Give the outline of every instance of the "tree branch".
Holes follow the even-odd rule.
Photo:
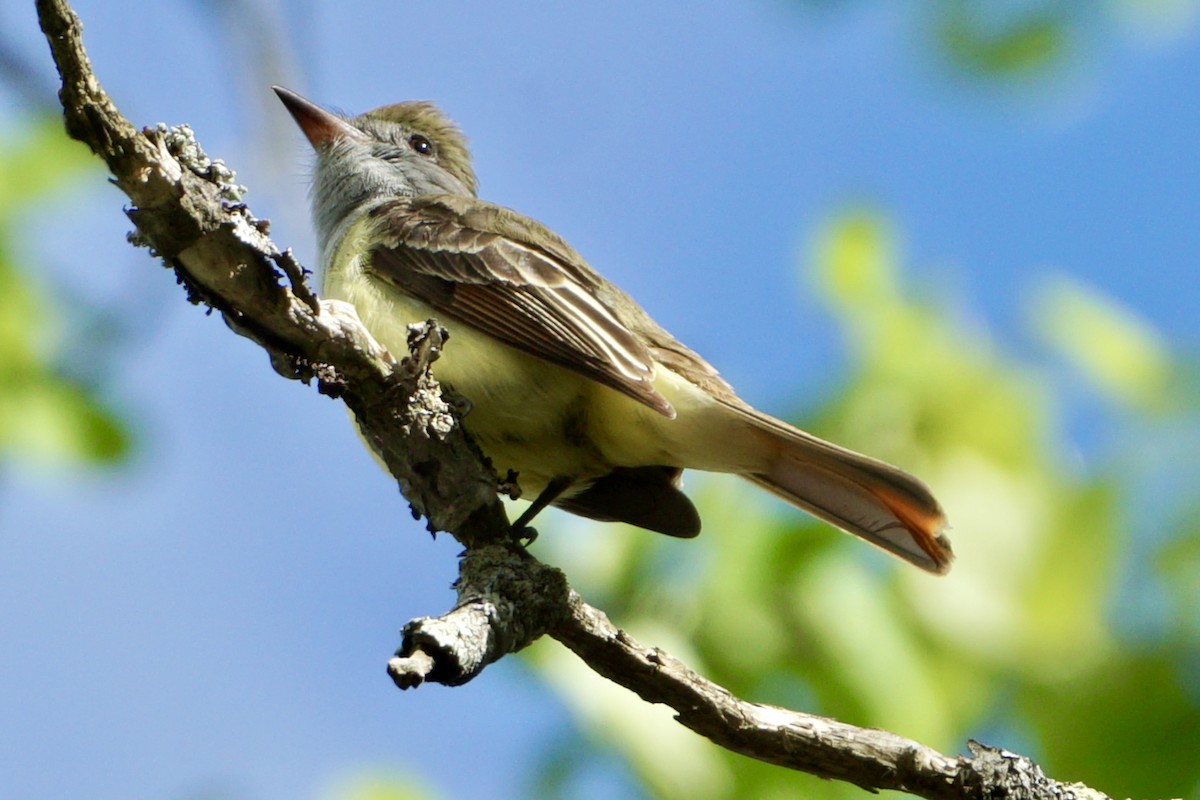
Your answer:
[[[132,202],[127,212],[138,231],[130,239],[157,252],[187,290],[189,299],[219,311],[234,331],[261,344],[282,376],[316,383],[320,392],[343,399],[353,411],[365,436],[397,480],[415,515],[426,517],[431,531],[449,531],[466,546],[460,565],[457,607],[441,617],[414,619],[405,627],[402,646],[387,668],[402,689],[428,680],[452,686],[469,681],[490,663],[548,633],[572,650],[596,672],[630,689],[649,702],[669,704],[682,724],[729,750],[784,767],[849,782],[868,789],[899,789],[926,798],[1102,798],[1098,791],[1052,782],[1027,758],[971,743],[972,757],[949,757],[895,734],[741,700],[662,651],[640,645],[570,589],[562,573],[537,561],[514,542],[496,490],[505,488],[461,428],[452,403],[428,373],[447,337],[433,320],[411,328],[408,354],[399,363],[368,334],[349,305],[318,299],[305,283],[305,271],[267,238],[267,223],[250,214],[228,168],[207,158],[187,127],[135,129],[118,111],[93,74],[82,44],[80,21],[64,0],[37,0],[38,16],[63,82],[59,94],[67,131],[106,161],[116,183]]]
[[[80,20],[64,1],[38,0],[39,19],[62,79],[60,95],[67,132],[107,162],[116,184],[133,203],[127,214],[138,229],[132,241],[150,247],[176,274],[194,302],[202,302],[222,313],[232,329],[264,346],[280,374],[307,382],[315,378],[321,392],[342,398],[356,414],[364,434],[397,479],[415,514],[426,516],[433,530],[454,530],[466,540],[493,537],[508,525],[496,492],[496,480],[454,420],[453,411],[424,367],[439,353],[443,336],[432,324],[416,335],[411,355],[398,365],[359,323],[352,307],[330,302],[318,303],[289,251],[281,252],[267,236],[267,221],[256,219],[240,201],[242,188],[232,183],[233,173],[220,162],[209,161],[187,127],[137,129],[120,114],[92,72],[82,44]]]
[[[569,598],[570,614],[549,633],[585,661],[597,673],[636,692],[645,701],[664,704],[675,710],[677,721],[728,750],[766,762],[826,778],[847,781],[868,790],[895,789],[926,798],[1089,798],[1096,800],[1107,797],[1081,784],[1065,785],[1046,777],[1038,766],[1026,757],[969,741],[972,758],[945,756],[922,744],[883,730],[853,726],[833,719],[743,700],[689,669],[684,663],[657,648],[645,647],[610,622],[606,615],[571,592]]]

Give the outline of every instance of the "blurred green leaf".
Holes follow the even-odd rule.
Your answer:
[[[1065,9],[1057,4],[1038,4],[1033,7],[980,3],[969,0],[953,0],[942,2],[936,33],[937,40],[949,61],[966,73],[1005,79],[1034,76],[1047,73],[1061,63],[1067,55],[1071,22]]]
[[[1175,633],[1189,650],[1192,659],[1200,656],[1200,564],[1200,510],[1193,497],[1190,505],[1181,510],[1183,517],[1183,533],[1167,542],[1158,558],[1157,565],[1170,590],[1168,595],[1173,604]]]
[[[861,725],[882,726],[952,752],[1003,713],[1002,728],[1040,745],[1048,772],[1135,796],[1178,795],[1196,783],[1193,763],[1155,770],[1153,748],[1142,749],[1126,771],[1119,751],[1133,746],[1121,725],[1180,759],[1196,739],[1197,700],[1185,692],[1186,665],[1200,660],[1199,626],[1181,625],[1178,645],[1147,657],[1128,655],[1107,614],[1126,554],[1121,503],[1130,496],[1121,470],[1069,470],[1061,460],[1057,390],[1042,366],[1005,355],[983,330],[966,327],[946,299],[918,300],[904,285],[899,236],[882,214],[855,208],[831,219],[816,236],[812,280],[849,342],[842,390],[803,427],[907,467],[928,480],[946,507],[958,560],[949,577],[936,579],[896,563],[729,477],[687,478],[705,521],[705,536],[693,544],[574,521],[580,533],[541,542],[588,596],[602,596],[614,621],[675,655],[740,696],[826,714]],[[764,766],[708,745],[619,689],[599,686],[573,659],[539,656],[535,662],[587,730],[623,756],[655,797],[861,797],[861,790]],[[1174,368],[1152,329],[1078,286],[1049,307],[1089,339],[1077,347],[1121,353],[1118,374],[1140,376],[1119,386],[1153,387]],[[1166,585],[1183,610],[1200,592],[1189,565],[1200,547],[1177,545]],[[1192,395],[1170,413],[1200,409]],[[1145,708],[1154,721],[1124,722]],[[1079,733],[1081,718],[1098,733]]]
[[[1031,687],[1022,694],[1021,709],[1038,731],[1048,761],[1062,779],[1082,781],[1115,797],[1181,797],[1195,792],[1200,783],[1200,758],[1196,758],[1200,735],[1200,706],[1184,685],[1178,663],[1178,653],[1165,649],[1157,651],[1119,653],[1085,678],[1041,687]]]
[[[1049,420],[1044,388],[1014,366],[998,360],[988,339],[949,320],[943,310],[908,299],[900,289],[898,239],[878,213],[858,208],[838,216],[817,235],[813,281],[817,294],[826,298],[840,328],[847,333],[858,374],[821,422],[849,445],[869,449],[884,460],[919,457],[921,453],[981,452],[1011,467],[1029,469],[1043,454]]]
[[[67,137],[62,128],[61,120],[55,117],[37,118],[23,130],[16,142],[6,142],[0,149],[0,224],[5,223],[16,214],[23,212],[49,195],[80,179],[85,174],[99,172],[99,162],[83,145]]]
[[[129,441],[123,426],[80,388],[49,373],[31,371],[21,374],[0,369],[0,380],[13,381],[0,391],[0,448],[34,460],[63,459],[101,463],[116,460],[127,452]]]
[[[0,147],[0,454],[35,460],[109,463],[127,454],[130,438],[119,418],[102,403],[93,389],[63,374],[56,361],[63,345],[57,313],[43,291],[39,291],[28,276],[28,264],[22,269],[13,261],[13,240],[19,229],[16,218],[52,190],[66,185],[92,167],[83,148],[67,139],[56,120],[35,122],[17,145]]]
[[[1170,375],[1170,361],[1163,339],[1145,322],[1135,317],[1132,312],[1073,280],[1061,275],[1047,278],[1034,293],[1032,306],[1036,329],[1047,344],[1059,353],[1105,395],[1117,401],[1149,409],[1162,406]]]
[[[411,775],[402,774],[388,775],[367,773],[348,779],[326,795],[331,800],[431,800],[436,796]]]

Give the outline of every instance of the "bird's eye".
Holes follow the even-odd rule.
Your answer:
[[[433,146],[430,140],[422,134],[414,134],[409,137],[409,143],[414,151],[422,155],[433,155]]]

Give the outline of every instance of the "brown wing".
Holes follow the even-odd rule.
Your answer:
[[[666,416],[674,417],[673,407],[651,386],[656,367],[652,352],[642,338],[628,328],[596,289],[600,280],[578,254],[542,225],[509,210],[469,197],[442,195],[394,200],[373,211],[381,244],[371,250],[367,265],[375,275],[453,319],[459,320],[509,345],[566,368],[622,392]]]

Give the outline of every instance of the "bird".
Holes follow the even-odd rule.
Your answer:
[[[698,510],[680,487],[683,469],[737,474],[820,519],[932,573],[946,573],[954,559],[941,506],[925,484],[900,469],[826,441],[760,411],[741,400],[716,369],[658,325],[639,304],[593,269],[563,238],[529,216],[479,198],[467,140],[456,124],[431,102],[413,101],[385,105],[355,117],[334,113],[278,85],[275,92],[315,151],[311,204],[326,297],[352,303],[365,327],[389,350],[404,352],[409,324],[435,317],[450,333],[440,358],[431,366],[434,377],[467,399],[464,427],[500,475],[515,475],[521,491],[535,499],[512,527],[520,529],[548,504],[594,520],[621,522],[674,537],[693,538],[702,528]]]

